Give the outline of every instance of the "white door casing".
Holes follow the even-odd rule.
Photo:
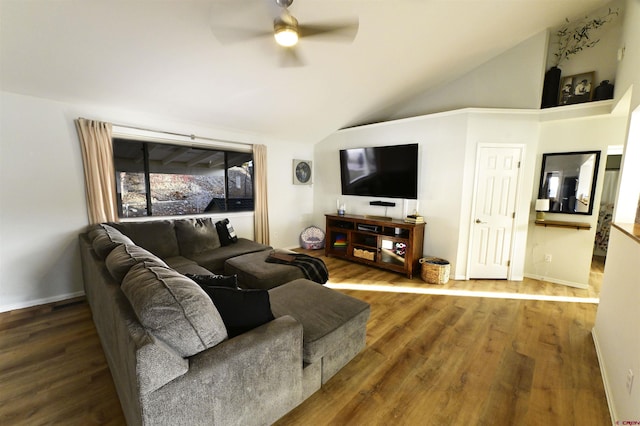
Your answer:
[[[507,279],[509,274],[517,197],[517,191],[522,151],[522,147],[516,146],[497,146],[480,146],[478,151],[477,170],[474,199],[468,276],[472,279]]]

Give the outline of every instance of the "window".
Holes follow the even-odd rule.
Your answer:
[[[244,211],[253,211],[253,157],[251,153],[216,150],[114,138],[113,143],[119,217],[166,216],[186,215],[213,212]]]

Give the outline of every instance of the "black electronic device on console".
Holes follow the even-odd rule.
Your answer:
[[[376,233],[379,232],[380,227],[375,225],[363,224],[359,224],[358,223],[357,228],[359,231],[365,231],[372,232]]]
[[[374,206],[395,207],[396,203],[395,202],[379,201],[371,201],[369,204],[373,206]]]

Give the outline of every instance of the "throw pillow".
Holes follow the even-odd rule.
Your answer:
[[[211,286],[216,287],[237,288],[237,276],[236,274],[228,276],[212,274],[208,275],[192,274],[188,273],[184,275],[191,279],[201,286]]]
[[[266,323],[272,321],[274,317],[271,310],[269,295],[268,290],[256,289],[235,289],[224,287],[219,287],[203,286],[204,291],[210,296],[220,315],[230,338],[241,334]]]
[[[227,218],[222,220],[215,223],[216,229],[222,246],[226,246],[237,242],[238,240],[237,236],[233,227]]]

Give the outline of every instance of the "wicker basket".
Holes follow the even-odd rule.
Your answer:
[[[419,260],[421,267],[421,277],[425,282],[435,284],[444,284],[448,282],[450,273],[450,263],[446,260],[434,257],[426,257]]]

